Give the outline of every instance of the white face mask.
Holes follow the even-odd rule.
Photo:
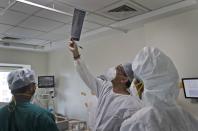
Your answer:
[[[108,69],[105,74],[106,77],[108,81],[113,81],[111,80],[115,79],[116,75],[116,71],[115,67],[111,67],[113,68]]]
[[[131,95],[136,96],[138,94],[134,84],[132,81],[131,87],[128,89]]]

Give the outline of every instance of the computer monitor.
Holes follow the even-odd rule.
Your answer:
[[[185,97],[188,98],[196,98],[197,100],[198,96],[198,78],[182,78],[182,82],[184,90]]]
[[[38,88],[51,88],[55,87],[55,83],[54,76],[38,76]]]

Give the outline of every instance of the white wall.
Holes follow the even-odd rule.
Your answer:
[[[88,41],[81,44],[84,48],[81,52],[81,54],[86,62],[90,69],[93,74],[99,74],[109,67],[128,61],[133,59],[135,55],[140,49],[146,45],[150,45],[158,47],[171,57],[179,71],[180,77],[193,77],[198,76],[198,69],[197,71],[198,63],[196,58],[198,55],[198,43],[197,45],[198,37],[198,25],[197,27],[198,19],[198,9],[193,11],[187,12],[182,14],[169,17],[145,24],[144,26],[138,28],[131,31],[126,34],[120,33],[110,34],[98,39],[96,35],[96,40]],[[78,118],[82,119],[86,119],[86,112],[83,103],[85,99],[80,95],[80,91],[88,92],[88,89],[86,87],[76,74],[73,66],[73,62],[70,54],[66,47],[63,49],[53,52],[49,54],[49,73],[55,73],[61,84],[58,88],[62,90],[60,97],[61,96],[65,95],[64,101],[60,102],[61,97],[58,98],[59,102],[58,109],[60,112],[64,112],[70,117]],[[178,102],[186,109],[192,113],[198,115],[198,104],[191,104],[188,99],[184,99],[183,91],[181,90]]]
[[[48,72],[48,57],[47,53],[35,52],[19,50],[9,49],[0,49],[0,63],[5,63],[16,64],[20,64],[31,65],[31,68],[36,71],[34,72],[38,75],[46,75]]]

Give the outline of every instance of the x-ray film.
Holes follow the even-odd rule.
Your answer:
[[[77,41],[81,40],[80,39],[82,29],[84,20],[86,13],[87,12],[77,9],[74,10],[74,11],[72,23],[71,35],[71,39]]]

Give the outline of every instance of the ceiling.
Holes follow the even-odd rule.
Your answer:
[[[82,39],[85,39],[86,37],[90,37],[98,32],[102,32],[111,29],[115,31],[126,32],[132,29],[133,23],[142,22],[152,17],[158,16],[168,12],[172,12],[177,9],[183,8],[196,4],[195,0],[27,0],[0,0],[0,13],[4,13],[0,17],[0,47],[7,48],[12,48],[29,50],[40,51],[49,51],[55,49],[64,45],[66,41],[70,38],[70,31],[72,22],[72,18],[71,16],[59,13],[49,10],[27,4],[22,2],[30,2],[56,9],[57,10],[68,13],[73,14],[74,8],[78,8],[87,11],[87,13],[83,27],[82,34],[83,34]]]

